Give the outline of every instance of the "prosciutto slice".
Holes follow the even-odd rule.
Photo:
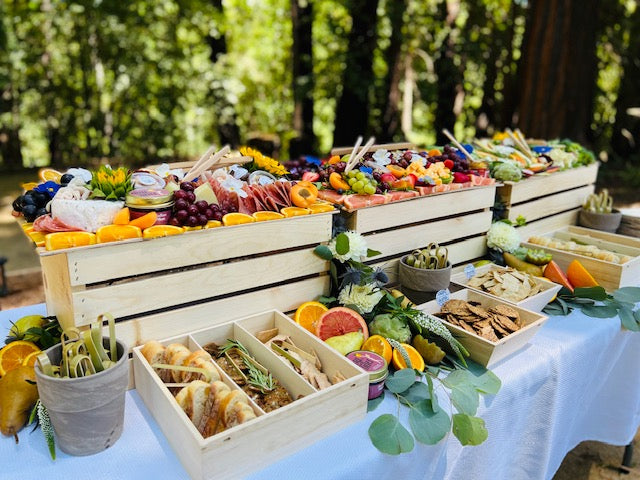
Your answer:
[[[34,231],[46,233],[66,232],[75,231],[82,231],[82,229],[67,224],[61,220],[52,218],[50,214],[39,216],[34,222],[33,225]]]

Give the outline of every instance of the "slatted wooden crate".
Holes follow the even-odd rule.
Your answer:
[[[515,222],[520,215],[530,224],[534,225],[538,232],[576,224],[578,212],[587,196],[594,192],[599,163],[589,165],[550,174],[539,174],[518,182],[506,182],[497,188],[496,201],[505,205],[503,217]]]
[[[313,253],[313,247],[332,238],[332,212],[190,232],[179,235],[149,240],[137,240],[48,252],[40,250],[48,314],[58,316],[63,326],[85,326],[102,313],[110,312],[119,320],[133,320],[120,325],[120,331],[125,330],[124,339],[136,343],[141,331],[148,331],[153,321],[162,323],[162,336],[178,334],[193,328],[193,324],[204,321],[207,313],[222,309],[232,318],[270,308],[288,311],[304,301],[326,292],[328,264]],[[152,321],[147,318],[149,314],[163,312]]]
[[[192,352],[211,342],[221,344],[230,337],[241,342],[261,364],[265,366],[295,399],[291,404],[266,413],[250,401],[257,418],[207,438],[201,435],[141,354],[139,348],[134,349],[133,356],[136,389],[190,476],[195,479],[218,479],[241,478],[360,420],[366,415],[369,375],[278,311],[269,311],[231,322],[215,324],[223,318],[218,315],[210,316],[210,327],[161,341],[165,344],[176,342],[186,345]],[[275,327],[291,337],[295,344],[307,351],[315,351],[321,361],[325,373],[331,378],[338,374],[346,379],[322,390],[316,390],[275,354],[256,339],[255,333]],[[222,379],[233,391],[239,387],[221,370]]]
[[[348,228],[364,235],[370,248],[381,252],[380,256],[370,258],[367,263],[384,267],[391,281],[395,281],[397,273],[397,263],[402,256],[417,248],[423,248],[433,241],[448,247],[450,260],[455,265],[483,256],[486,252],[485,235],[491,224],[492,215],[490,208],[494,202],[496,186],[492,185],[464,189],[408,199],[383,205],[367,207],[350,212],[341,212],[342,219]]]

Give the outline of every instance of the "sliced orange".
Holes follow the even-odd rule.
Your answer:
[[[397,178],[400,178],[406,175],[406,170],[398,165],[390,164],[385,167]]]
[[[142,232],[139,227],[131,225],[108,225],[99,228],[96,232],[96,238],[98,243],[105,243],[130,239],[135,238],[142,238]]]
[[[203,228],[202,226],[188,227],[190,226],[185,226],[183,227],[182,227],[185,232],[198,230],[202,230]]]
[[[34,367],[38,356],[41,352],[40,350],[31,353],[23,360],[21,365],[24,366]]]
[[[145,229],[143,232],[143,238],[147,239],[163,237],[180,234],[184,232],[184,229],[180,227],[171,225],[155,225]]]
[[[138,227],[143,230],[148,228],[152,226],[156,223],[157,219],[157,214],[154,210],[148,213],[129,222],[129,225],[132,225]]]
[[[43,232],[29,231],[31,232],[27,232],[30,239],[34,242],[37,247],[40,247],[45,246],[45,235]]]
[[[301,326],[315,335],[316,329],[316,323],[322,314],[329,309],[322,303],[315,301],[308,301],[299,306],[294,315],[294,320]]]
[[[204,228],[206,229],[215,228],[222,226],[222,222],[217,220],[209,220],[205,226]]]
[[[222,221],[225,226],[230,226],[243,224],[247,223],[251,223],[255,222],[255,218],[250,215],[242,213],[232,212],[234,213],[228,213],[223,216]]]
[[[21,226],[24,232],[27,233],[33,230],[33,223],[31,222],[26,222],[21,225]]]
[[[20,340],[9,343],[0,350],[0,376],[4,376],[9,371],[22,365],[25,360],[33,353],[39,353],[42,351],[32,342]]]
[[[129,224],[130,220],[130,212],[128,207],[124,207],[116,213],[112,223],[116,225],[125,225]]]
[[[70,248],[95,244],[97,240],[95,234],[88,232],[57,232],[45,235],[45,249],[50,251],[54,250]]]
[[[350,188],[349,184],[344,180],[341,174],[337,172],[332,172],[329,177],[329,182],[332,188],[336,190],[349,190]]]
[[[408,355],[412,368],[421,372],[425,369],[425,363],[423,358],[420,354],[414,347],[410,345],[405,343],[399,344],[405,349]],[[392,359],[393,365],[396,369],[400,369],[407,368],[407,364],[406,364],[402,355],[399,349],[394,349],[392,355]]]
[[[44,181],[53,181],[59,183],[62,176],[62,173],[54,169],[48,168],[42,168],[39,172],[39,178]]]
[[[292,217],[306,215],[310,214],[311,212],[312,211],[307,208],[297,207],[286,207],[281,209],[281,213],[286,217]]]
[[[432,149],[427,152],[429,157],[439,156],[443,154],[442,153],[439,149],[435,148],[433,149]]]
[[[335,210],[334,205],[328,202],[316,202],[308,207],[312,214],[328,212]]]
[[[39,183],[37,182],[28,182],[24,183],[21,183],[21,187],[26,191],[33,189],[39,185]]]
[[[253,216],[256,222],[273,220],[285,218],[286,217],[282,214],[277,212],[267,211],[260,211],[253,213]]]
[[[375,334],[369,337],[362,346],[361,349],[369,351],[374,352],[382,356],[388,364],[391,363],[393,350],[389,342],[383,336]]]
[[[567,269],[567,277],[570,283],[575,287],[588,287],[599,286],[598,282],[595,279],[578,260],[573,260],[569,265]]]

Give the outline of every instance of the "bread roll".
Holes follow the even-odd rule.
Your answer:
[[[205,369],[209,374],[208,378],[204,374],[196,372],[183,372],[182,381],[186,383],[196,380],[200,380],[208,382],[212,382],[220,379],[220,375],[216,367],[211,359],[205,359],[201,357],[197,357],[191,360],[187,359],[184,365],[194,367]]]
[[[154,340],[145,343],[140,351],[141,353],[151,366],[152,365],[157,363],[164,364],[169,363],[166,357],[166,348],[159,342]],[[156,368],[153,369],[163,382],[171,382],[171,371],[166,369]]]
[[[166,346],[166,356],[169,364],[174,365],[183,365],[184,361],[191,355],[191,351],[187,347],[182,344],[178,343],[174,343]],[[181,383],[183,374],[185,372],[174,370],[170,372],[173,382],[177,383]]]
[[[210,384],[197,380],[190,383],[188,386],[181,389],[176,396],[176,400],[182,409],[196,426],[199,425],[205,413],[205,406],[210,393]]]
[[[205,438],[223,430],[223,425],[218,416],[219,407],[222,401],[231,391],[230,387],[220,380],[211,382],[210,387],[209,396],[205,404],[205,410],[207,413],[196,426],[199,431]]]

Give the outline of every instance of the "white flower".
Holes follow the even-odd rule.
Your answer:
[[[360,261],[367,256],[367,246],[364,237],[355,231],[347,231],[343,233],[349,238],[349,249],[347,253],[343,254],[338,254],[336,251],[336,237],[329,243],[328,247],[332,253],[334,258],[342,262],[350,260]]]
[[[235,164],[229,167],[229,173],[234,177],[237,179],[241,179],[247,175],[248,174],[248,170],[244,168],[237,164]]]
[[[370,313],[373,309],[384,296],[383,291],[372,284],[359,285],[351,284],[342,289],[338,297],[338,301],[343,305],[354,305],[359,309],[361,313]]]
[[[66,173],[74,176],[74,178],[77,177],[81,178],[84,182],[85,183],[90,183],[92,179],[92,175],[90,171],[86,169],[82,168],[69,168]]]
[[[426,158],[423,157],[415,153],[412,153],[411,162],[411,163],[415,162],[419,162],[421,165],[425,166],[426,164]]]
[[[378,166],[383,167],[389,164],[390,163],[389,152],[385,149],[380,149],[376,150],[372,157],[373,160]]]
[[[487,244],[489,248],[493,248],[505,252],[513,252],[520,246],[520,238],[516,229],[512,226],[504,222],[497,222],[492,224],[487,234]]]
[[[221,182],[221,186],[230,192],[235,192],[240,198],[245,198],[249,195],[242,189],[245,183],[240,180],[236,179],[229,175],[226,179]]]
[[[163,163],[155,169],[155,173],[162,178],[166,178],[170,175],[174,175],[181,180],[185,176],[185,172],[181,169],[171,169],[168,163]]]

